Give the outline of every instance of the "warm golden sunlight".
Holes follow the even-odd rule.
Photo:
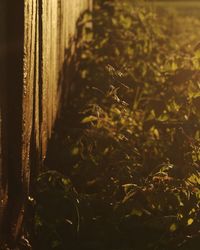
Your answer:
[[[198,250],[200,246],[200,1],[110,0],[1,0],[0,5],[0,196],[0,250]]]

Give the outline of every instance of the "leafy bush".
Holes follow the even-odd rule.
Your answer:
[[[69,149],[67,155],[71,158],[65,161],[68,168],[68,174],[79,194],[80,200],[80,218],[79,249],[196,249],[196,241],[199,242],[200,182],[199,176],[200,158],[200,115],[199,111],[200,99],[200,83],[199,79],[200,53],[198,46],[194,46],[198,40],[200,20],[190,17],[182,17],[175,13],[169,13],[162,9],[155,11],[145,5],[134,3],[132,7],[124,1],[119,3],[115,1],[96,1],[92,17],[87,13],[79,23],[79,32],[85,39],[78,44],[79,63],[76,78],[80,94],[73,100],[73,112],[78,109],[79,115],[76,129],[66,129],[66,136],[61,135],[60,140],[65,149]],[[67,124],[69,119],[67,115],[63,119]],[[57,195],[57,199],[64,199]]]
[[[66,245],[67,245],[73,248],[74,241],[76,241],[77,237],[77,233],[79,230],[79,202],[76,191],[74,189],[70,180],[61,174],[55,171],[48,171],[43,173],[38,177],[37,184],[36,208],[35,211],[35,233],[38,238],[36,244],[36,249],[65,249]],[[69,236],[66,238],[66,234]]]

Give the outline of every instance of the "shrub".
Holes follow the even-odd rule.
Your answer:
[[[199,183],[200,144],[199,119],[199,104],[200,97],[199,66],[200,60],[198,47],[193,47],[198,39],[198,28],[200,23],[198,19],[180,16],[176,13],[169,13],[162,9],[154,11],[147,6],[136,3],[131,7],[130,3],[113,1],[97,1],[92,16],[87,13],[79,23],[79,35],[86,38],[78,44],[79,72],[76,77],[80,94],[73,101],[73,111],[77,109],[80,116],[77,120],[78,135],[75,135],[77,129],[66,129],[67,133],[66,137],[61,136],[62,144],[69,149],[68,154],[70,158],[66,164],[70,170],[69,176],[78,191],[81,203],[79,209],[81,221],[79,240],[81,249],[180,249],[195,248],[198,237],[200,192]],[[66,123],[70,120],[66,114]],[[91,17],[92,23],[87,24]]]

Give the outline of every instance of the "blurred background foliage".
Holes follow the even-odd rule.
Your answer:
[[[162,6],[132,1],[120,1],[96,0],[93,13],[86,12],[77,24],[78,28],[76,43],[77,52],[74,62],[75,74],[73,80],[77,85],[71,89],[71,98],[55,130],[46,161],[46,171],[39,176],[37,183],[37,190],[34,202],[35,214],[34,232],[38,249],[73,249],[98,250],[197,249],[200,242],[200,101],[200,47],[198,43],[200,35],[200,21],[198,17],[184,14],[182,12],[170,11]]]

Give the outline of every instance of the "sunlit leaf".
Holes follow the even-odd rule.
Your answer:
[[[173,223],[174,224],[171,224],[169,229],[172,233],[173,232],[177,230],[177,224]]]
[[[97,117],[93,116],[87,116],[89,117],[85,117],[82,121],[82,123],[90,123],[97,120]]]
[[[191,218],[189,218],[187,222],[188,227],[189,226],[193,224],[194,220]]]

